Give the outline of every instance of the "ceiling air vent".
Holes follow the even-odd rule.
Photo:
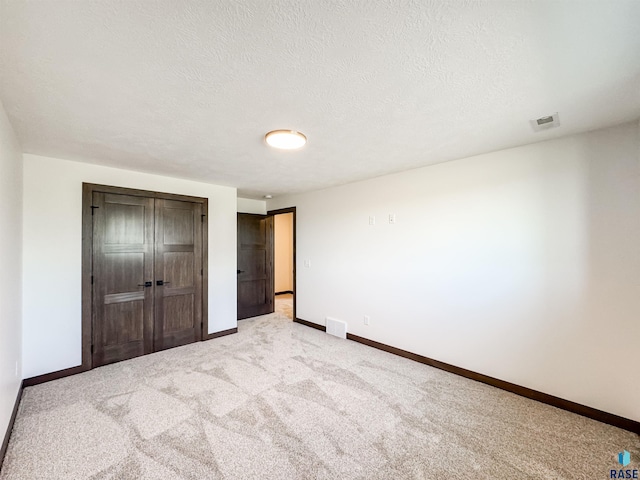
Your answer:
[[[560,125],[557,111],[556,113],[533,120],[531,120],[531,124],[534,130],[535,131],[539,131],[554,128]]]

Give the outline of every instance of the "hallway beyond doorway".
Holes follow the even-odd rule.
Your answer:
[[[275,312],[284,315],[289,319],[293,320],[293,294],[281,294],[275,296]]]

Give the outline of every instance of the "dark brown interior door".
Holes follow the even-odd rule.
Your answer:
[[[237,313],[239,320],[250,317],[272,313],[274,308],[273,259],[273,216],[238,213],[237,224]]]
[[[202,284],[201,280],[202,250],[202,239],[201,208],[200,204],[191,202],[155,199],[155,240],[156,301],[154,335],[154,345],[156,351],[190,343],[201,339]]]
[[[202,204],[194,202],[95,191],[92,195],[93,223],[92,294],[92,363],[94,367],[197,341],[202,338],[203,318],[203,247]]]
[[[93,242],[93,319],[93,366],[99,366],[153,352],[153,287],[144,283],[153,280],[154,218],[153,199],[141,197],[93,192],[94,221]]]

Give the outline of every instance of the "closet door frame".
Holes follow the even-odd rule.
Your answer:
[[[191,202],[201,204],[202,236],[202,307],[201,339],[206,340],[212,337],[208,333],[208,198],[181,195],[87,183],[82,183],[82,336],[82,362],[80,366],[69,369],[64,373],[73,374],[92,369],[92,278],[93,240],[93,211],[92,206],[93,193],[97,192],[156,198],[161,199]]]

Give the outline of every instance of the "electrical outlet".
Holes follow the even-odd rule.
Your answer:
[[[363,324],[368,326],[370,323],[370,317],[366,315],[365,314],[363,321],[365,323]]]
[[[375,225],[375,216],[369,216],[369,225]]]
[[[389,214],[389,224],[395,224],[396,222],[396,215],[394,214]]]
[[[307,259],[308,260],[304,260],[304,267],[309,268],[311,267],[311,260]]]

